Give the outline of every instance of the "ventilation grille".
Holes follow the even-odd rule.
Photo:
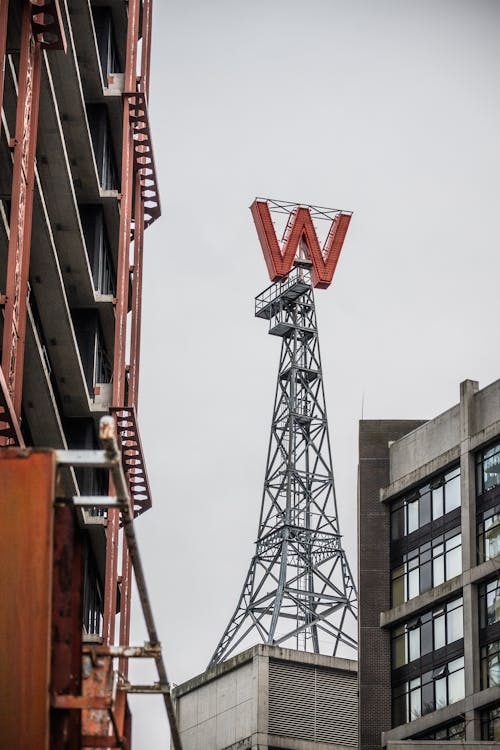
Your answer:
[[[357,747],[357,675],[312,666],[295,664],[271,659],[269,663],[269,734],[317,742],[334,743]]]

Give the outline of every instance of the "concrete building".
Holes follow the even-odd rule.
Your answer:
[[[433,747],[436,740],[447,740],[450,747],[487,747],[500,739],[500,387],[500,380],[481,390],[473,380],[460,384],[460,403],[430,421],[361,421],[359,436],[359,491],[358,506],[359,544],[359,749]]]
[[[356,711],[357,707],[357,664],[351,660],[326,656],[272,646],[258,645],[223,662],[178,687],[173,691],[180,734],[184,750],[332,750],[346,750],[357,747]]]

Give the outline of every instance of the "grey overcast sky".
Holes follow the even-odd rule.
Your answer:
[[[458,402],[460,380],[474,378],[484,386],[499,377],[500,189],[500,4],[495,0],[211,0],[155,1],[150,112],[163,215],[146,233],[140,423],[155,506],[137,524],[170,679],[177,684],[203,671],[236,603],[253,550],[260,503],[280,344],[253,315],[253,297],[270,283],[248,207],[256,195],[353,210],[354,214],[332,286],[316,295],[324,373],[341,528],[352,567],[356,569],[356,501],[357,429],[364,397],[364,418],[430,418]],[[133,700],[135,745],[142,748],[166,747],[167,726],[161,701],[151,697]],[[145,637],[138,619],[132,635],[137,643]],[[145,679],[144,667],[135,667],[134,678]]]

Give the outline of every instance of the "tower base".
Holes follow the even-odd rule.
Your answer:
[[[176,687],[173,693],[180,733],[184,750],[277,750],[281,748],[289,750],[346,750],[357,747],[357,661],[281,648],[274,646],[258,645],[219,664],[196,677]]]

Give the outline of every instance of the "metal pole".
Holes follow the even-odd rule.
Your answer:
[[[160,644],[148,593],[147,586],[134,527],[134,517],[126,479],[123,471],[121,455],[117,443],[115,435],[115,425],[112,417],[105,417],[101,420],[100,431],[100,439],[108,459],[118,502],[119,502],[124,533],[138,591],[148,635],[150,647],[154,650],[154,657],[161,687],[169,691],[162,694],[168,716],[172,739],[175,750],[182,750],[182,746],[176,720],[166,669],[161,651],[156,649]]]

